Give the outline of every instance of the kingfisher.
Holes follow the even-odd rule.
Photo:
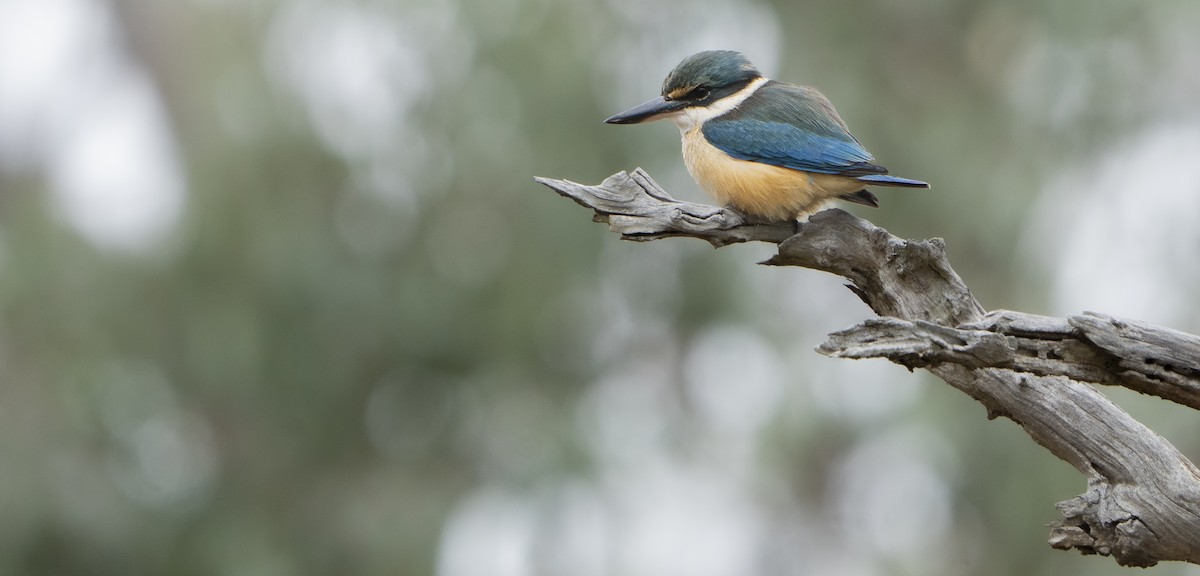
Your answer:
[[[878,208],[878,198],[866,186],[929,188],[927,182],[891,176],[856,139],[825,96],[813,88],[768,79],[740,52],[725,50],[704,51],[687,57],[666,76],[659,97],[604,120],[612,124],[632,124],[664,119],[672,120],[680,129],[684,161],[689,172],[699,185],[719,202],[745,214],[767,220],[792,220],[810,215],[837,199]]]

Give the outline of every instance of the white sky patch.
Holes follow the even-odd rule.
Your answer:
[[[420,51],[411,46],[407,38],[387,16],[350,3],[296,2],[284,7],[273,24],[265,52],[268,69],[284,83],[289,91],[295,91],[304,105],[318,135],[326,145],[347,159],[360,158],[394,146],[405,134],[403,123],[409,105],[428,89],[429,78]]]
[[[670,388],[672,354],[668,351],[658,350],[661,359],[648,354],[641,358],[634,356],[623,366],[610,372],[606,377],[595,383],[581,402],[577,419],[581,437],[588,441],[594,456],[609,469],[640,469],[667,456],[668,425],[680,417],[680,410]]]
[[[761,518],[753,502],[742,486],[711,469],[690,467],[660,460],[635,470],[611,475],[605,483],[618,530],[612,534],[614,573],[633,575],[713,576],[749,573],[753,569],[764,536]]]
[[[591,484],[577,481],[568,481],[561,486],[546,491],[541,533],[544,537],[537,548],[541,555],[537,574],[560,574],[576,576],[601,576],[614,573],[609,565],[615,527],[611,524],[609,504]]]
[[[577,558],[608,557],[605,573],[702,575],[737,574],[752,570],[762,553],[764,521],[754,494],[745,488],[758,469],[745,458],[762,426],[768,421],[782,392],[780,381],[781,361],[763,338],[735,327],[721,327],[702,333],[690,346],[683,361],[685,390],[698,414],[697,422],[713,432],[705,441],[705,456],[697,461],[679,458],[672,451],[671,431],[684,417],[671,379],[678,361],[671,351],[649,345],[632,350],[623,367],[595,385],[581,403],[579,421],[595,455],[601,479],[594,502],[599,508],[573,521],[584,524],[604,535],[571,552]],[[557,531],[542,530],[548,536],[541,549],[558,550],[564,546]]]
[[[829,333],[858,323],[869,310],[838,279],[802,270],[797,272],[774,275],[747,274],[744,285],[752,301],[769,302],[778,307],[776,312],[764,321],[777,323],[773,329],[779,338],[788,338],[785,375],[803,383],[808,400],[805,408],[819,410],[840,419],[867,424],[908,409],[919,399],[922,388],[921,379],[887,362],[872,361],[856,362],[827,358],[814,353],[814,348],[826,339]]]
[[[773,416],[784,391],[782,387],[786,380],[781,360],[769,344],[757,332],[731,327],[719,327],[702,332],[688,350],[683,367],[686,390],[703,421],[712,429],[715,440],[726,445],[747,458],[757,444],[758,434]],[[747,462],[737,462],[744,466]]]
[[[840,521],[838,525],[845,533],[842,541],[865,549],[846,551],[853,556],[865,552],[903,560],[911,560],[927,567],[930,558],[942,556],[937,549],[952,526],[951,513],[951,489],[947,482],[926,460],[926,456],[948,450],[938,436],[920,429],[900,429],[886,432],[863,442],[847,455],[837,468],[833,484],[836,488],[836,506]]]
[[[49,166],[59,211],[79,232],[98,245],[131,250],[147,247],[149,241],[164,237],[174,226],[183,208],[184,185],[160,103],[143,75],[131,74],[119,80],[114,77],[114,84],[98,105],[51,156]]]
[[[33,0],[0,2],[0,166],[19,167],[34,163],[39,155],[44,152],[48,120],[44,110],[48,105],[46,98],[55,92],[62,80],[62,71],[70,67],[78,39],[86,35],[95,7],[68,0],[47,0],[43,2]]]
[[[495,576],[517,576],[532,574],[532,554],[534,523],[531,503],[514,495],[490,488],[482,488],[462,500],[447,520],[441,541],[436,572],[439,576],[472,576],[484,574]]]
[[[1110,150],[1083,164],[1066,167],[1048,184],[1025,248],[1048,266],[1053,276],[1050,314],[1062,315],[1091,310],[1194,330],[1200,319],[1200,262],[1195,258],[1200,248],[1200,182],[1185,168],[1200,155],[1200,122],[1194,121],[1151,129],[1114,145]]]
[[[888,362],[848,362],[842,359],[819,358],[815,359],[804,359],[804,365],[796,369],[806,371],[811,376],[807,380],[813,407],[840,419],[866,424],[877,421],[891,414],[907,410],[919,399],[923,385],[921,379]]]
[[[144,71],[125,54],[117,41],[118,30],[106,4],[85,0],[9,0],[0,4],[0,135],[0,164],[45,173],[55,209],[71,227],[98,246],[134,252],[152,249],[174,227],[182,211],[186,192],[182,171],[162,102]]]

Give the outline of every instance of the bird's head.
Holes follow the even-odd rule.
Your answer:
[[[614,124],[632,124],[667,118],[677,119],[685,111],[712,107],[738,93],[763,76],[745,56],[738,51],[716,50],[697,53],[686,58],[669,73],[663,83],[661,95],[636,107],[608,118],[604,122]]]

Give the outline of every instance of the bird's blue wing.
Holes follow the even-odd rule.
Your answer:
[[[763,163],[799,170],[830,174],[854,175],[879,174],[886,171],[870,162],[874,159],[857,141],[821,135],[787,124],[750,119],[725,120],[715,119],[704,124],[703,129],[704,136],[714,146],[737,159]]]
[[[704,136],[711,144],[734,158],[812,172],[853,176],[888,173],[886,169],[872,163],[873,157],[849,132],[828,101],[814,89],[770,81],[749,97],[742,105],[730,112],[706,122],[702,128]]]

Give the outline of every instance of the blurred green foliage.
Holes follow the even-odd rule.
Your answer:
[[[1041,227],[1049,181],[1153,124],[1196,121],[1193,26],[1200,8],[1190,3],[854,0],[841,3],[497,0],[91,1],[117,19],[116,47],[149,76],[165,107],[188,191],[183,216],[156,245],[130,252],[94,245],[59,217],[48,195],[53,179],[41,168],[0,167],[0,463],[0,574],[1041,574],[1121,572],[1111,560],[1052,551],[1043,538],[1055,503],[1083,491],[1080,476],[955,391],[893,366],[828,360],[811,352],[822,336],[870,314],[835,278],[754,266],[771,248],[741,245],[715,252],[698,242],[620,243],[580,209],[531,181],[535,174],[592,183],[640,164],[680,197],[702,199],[682,169],[674,127],[605,127],[603,117],[650,97],[675,61],[701,48],[742,48],[772,77],[818,86],[834,101],[856,135],[895,173],[932,182],[932,191],[883,191],[881,210],[861,213],[903,237],[945,237],[953,263],[988,307],[1064,314],[1052,297],[1059,243]],[[1200,452],[1195,414],[1117,393],[1120,401],[1194,457]],[[930,505],[924,510],[859,506],[888,497]],[[1200,332],[1195,299],[1173,326]],[[879,494],[871,481],[886,476],[909,491]],[[1200,282],[1194,274],[1171,288],[1195,295]],[[1197,574],[1175,565],[1158,573]]]

